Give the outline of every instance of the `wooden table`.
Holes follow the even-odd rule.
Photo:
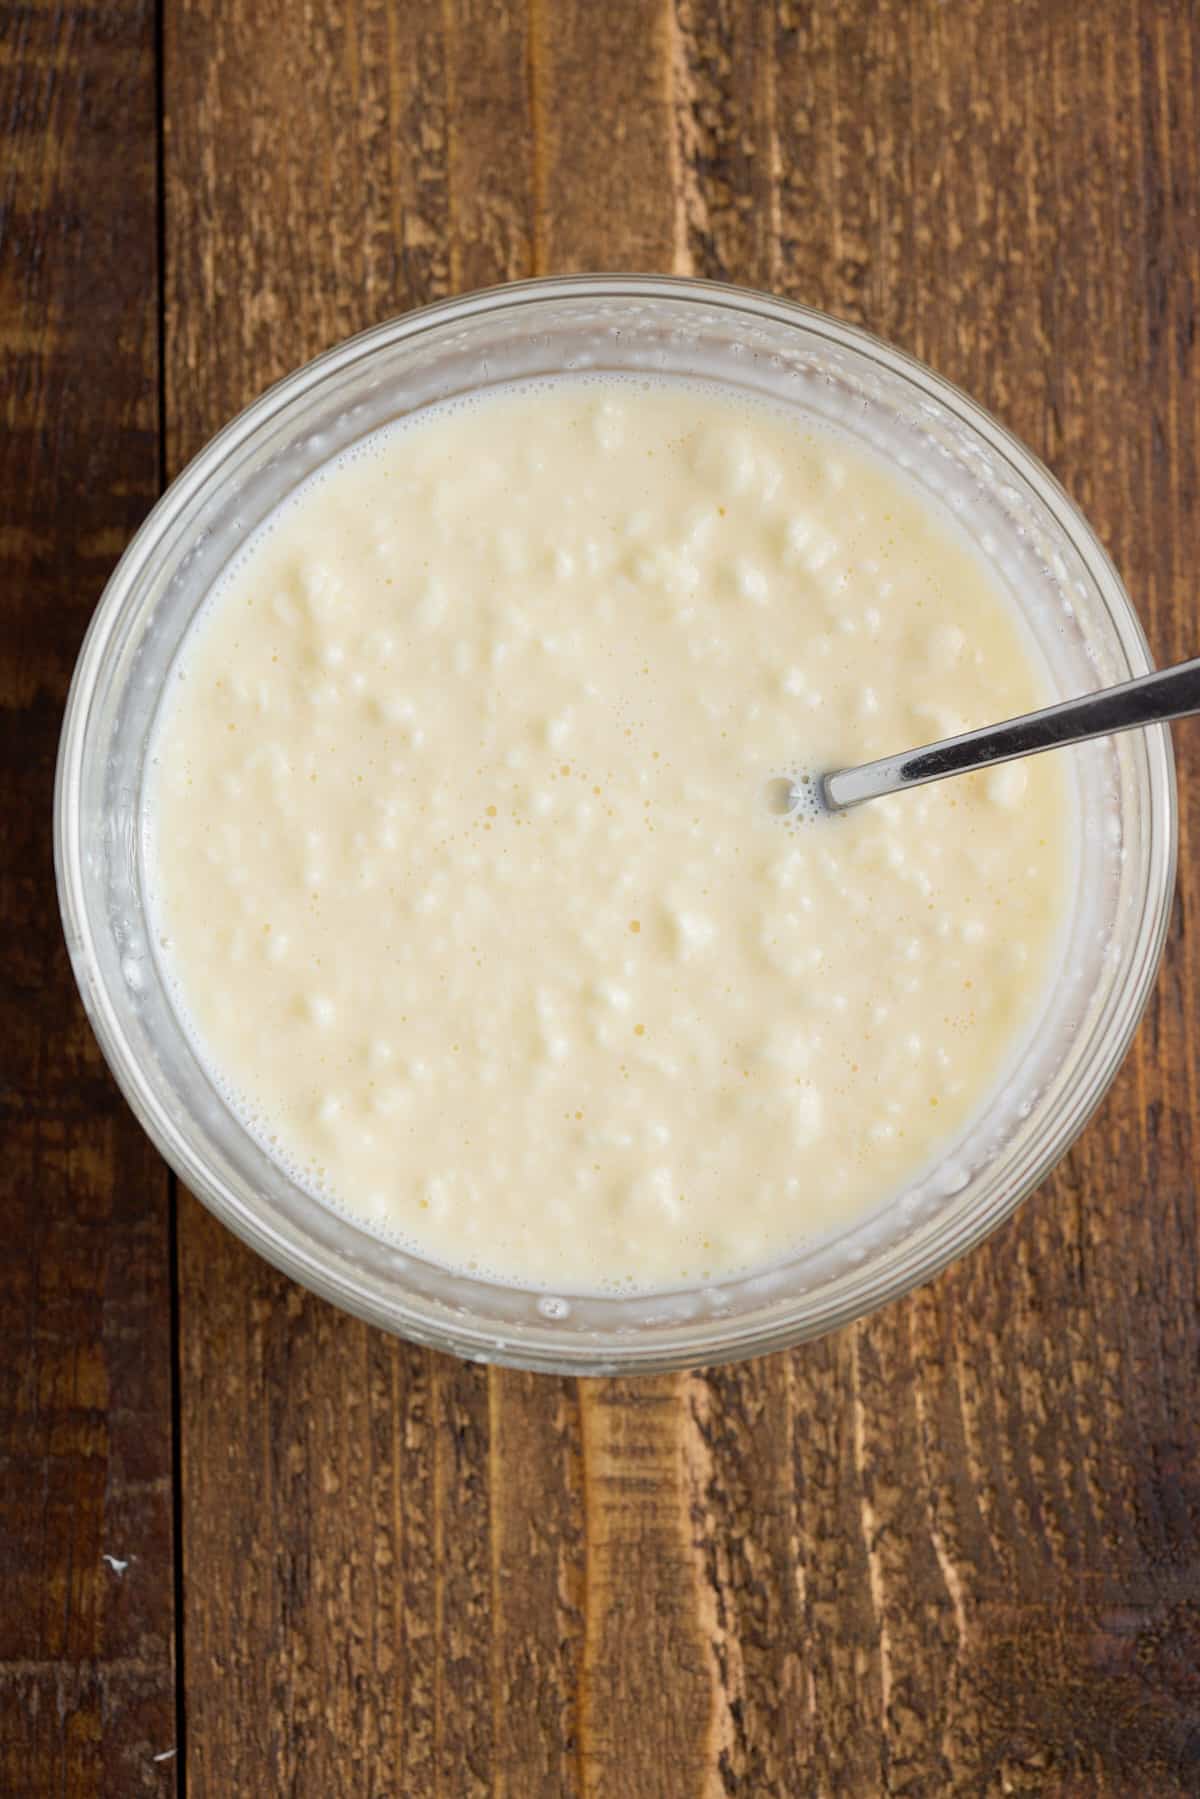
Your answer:
[[[0,1790],[3,1794],[415,1796],[1132,1795],[1200,1794],[1200,1516],[1196,1022],[1200,727],[1181,728],[1182,873],[1167,961],[1138,1042],[1102,1111],[1055,1176],[980,1253],[874,1319],[795,1353],[685,1377],[587,1383],[481,1370],[406,1346],[333,1311],[256,1260],[173,1184],[115,1093],[78,1007],[59,936],[49,860],[51,779],[61,707],[81,633],[119,551],[165,482],[227,417],[275,378],[347,333],[437,295],[538,272],[620,267],[697,273],[773,288],[874,328],[962,384],[1039,451],[1089,513],[1125,575],[1160,660],[1197,652],[1200,26],[1192,6],[1140,0],[192,0],[5,3],[0,8],[0,288],[4,843],[0,997],[6,1139],[0,1179]]]

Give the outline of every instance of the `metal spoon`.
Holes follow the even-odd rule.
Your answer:
[[[792,787],[793,808],[808,798],[815,785],[826,809],[837,812],[866,801],[949,776],[976,770],[1058,747],[1200,712],[1200,658],[1000,723],[855,767],[828,774],[804,789]]]

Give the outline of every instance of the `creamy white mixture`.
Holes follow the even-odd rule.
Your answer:
[[[759,1266],[881,1203],[928,1162],[988,1096],[1037,1008],[1067,909],[1073,823],[1068,783],[1056,758],[1009,766],[810,823],[785,822],[765,802],[772,776],[858,762],[1029,708],[1050,697],[1008,601],[949,515],[865,450],[767,407],[683,383],[567,378],[428,413],[370,439],[305,485],[250,543],[193,626],[162,708],[146,802],[147,843],[162,960],[201,1053],[225,1092],[282,1163],[334,1203],[438,1262],[564,1291],[669,1287]]]

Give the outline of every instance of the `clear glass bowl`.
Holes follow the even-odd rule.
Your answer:
[[[1145,638],[1114,569],[1086,522],[1043,465],[964,395],[906,356],[832,318],[767,296],[713,284],[636,276],[535,281],[467,296],[398,318],[339,346],[275,386],[218,435],[173,484],[130,545],[107,587],[80,654],[63,726],[55,799],[56,866],[66,938],[83,1001],[108,1062],[142,1125],[184,1182],[232,1229],[283,1270],[348,1310],[409,1338],[479,1360],[581,1374],[690,1366],[773,1350],[837,1327],[909,1290],[992,1231],[1063,1154],[1112,1081],[1156,976],[1175,878],[1176,808],[1169,733],[1160,726],[1071,753],[1083,825],[1069,951],[1037,1025],[990,1104],[929,1171],[875,1215],[759,1275],[668,1294],[583,1299],[497,1285],[427,1263],[381,1239],[292,1183],[239,1124],[199,1065],[160,981],[146,931],[140,814],[147,738],[169,665],[195,612],[223,565],[285,494],[319,464],[371,430],[419,406],[507,380],[578,369],[700,375],[844,419],[963,515],[1014,595],[1063,695],[1137,675],[1150,667]]]

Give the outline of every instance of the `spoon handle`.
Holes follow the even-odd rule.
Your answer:
[[[825,776],[822,784],[825,803],[835,811],[948,776],[968,772],[1072,743],[1169,720],[1200,712],[1200,657],[1160,671],[991,726]]]

